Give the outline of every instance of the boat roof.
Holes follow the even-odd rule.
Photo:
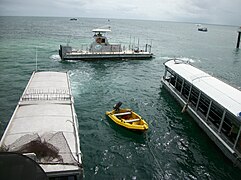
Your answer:
[[[98,29],[93,29],[92,32],[99,33],[97,32],[103,33],[107,32],[111,32],[111,30],[110,29],[106,29],[96,28]]]
[[[73,104],[73,99],[70,88],[68,76],[66,72],[49,72],[34,72],[31,77],[25,90],[13,114],[2,138],[0,143],[0,147],[7,146],[9,151],[19,149],[32,139],[33,140],[41,138],[41,142],[48,142],[55,147],[52,149],[58,149],[58,152],[62,159],[60,163],[55,163],[49,162],[51,158],[40,164],[45,172],[76,170],[80,170],[78,164],[82,164],[80,156],[80,150],[77,124],[78,124]]]
[[[181,60],[171,60],[166,62],[165,61],[164,65],[176,72],[178,74],[186,80],[215,101],[241,120],[241,91],[231,86],[212,76],[204,72],[188,63],[185,63]]]

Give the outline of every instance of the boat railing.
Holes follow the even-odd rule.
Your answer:
[[[68,89],[64,89],[64,88],[62,89],[29,89],[23,94],[69,94],[69,90]]]
[[[74,54],[72,53],[81,54],[93,54],[100,53],[102,54],[106,52],[107,53],[113,53],[127,52],[140,53],[147,52],[151,53],[151,46],[150,44],[146,44],[142,46],[139,45],[139,46],[125,44],[121,46],[117,43],[115,44],[111,44],[110,47],[110,51],[101,50],[99,51],[92,51],[90,50],[90,46],[87,44],[82,44],[80,49],[74,49],[70,52],[66,52],[66,54]],[[103,47],[105,47],[104,45]]]
[[[55,100],[62,101],[71,100],[71,96],[68,90],[66,89],[46,89],[48,90],[40,89],[31,89],[26,92],[25,92],[21,98],[21,101],[38,101]]]
[[[46,100],[50,101],[54,100],[63,101],[71,100],[71,95],[67,94],[25,94],[25,95],[21,97],[21,101],[48,101]]]

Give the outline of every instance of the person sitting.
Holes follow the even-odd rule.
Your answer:
[[[118,102],[118,103],[114,105],[113,109],[117,112],[119,112],[120,108],[120,107],[122,104],[122,102]]]
[[[233,143],[235,141],[238,134],[239,129],[237,125],[233,123],[232,122],[232,126],[228,134],[228,135],[230,138]]]

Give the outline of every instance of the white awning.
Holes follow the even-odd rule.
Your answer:
[[[97,32],[103,33],[107,32],[111,32],[111,30],[109,29],[103,29],[97,28],[99,29],[93,29],[92,32],[99,33]]]

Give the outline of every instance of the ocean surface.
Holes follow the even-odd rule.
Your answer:
[[[188,179],[208,179],[217,180],[240,179],[241,171],[232,164],[209,138],[199,127],[189,115],[181,113],[182,108],[167,91],[163,89],[160,81],[164,71],[163,63],[170,58],[179,58],[190,61],[193,65],[239,89],[241,85],[241,50],[236,50],[237,30],[236,26],[206,25],[208,32],[198,32],[196,24],[154,21],[103,19],[80,18],[76,21],[71,21],[67,18],[27,17],[0,17],[0,137],[1,137],[32,73],[36,67],[36,54],[39,70],[45,70],[68,71],[70,76],[72,92],[75,100],[75,108],[78,116],[80,137],[85,179]],[[142,46],[147,42],[152,43],[152,51],[156,56],[150,60],[106,60],[61,62],[58,53],[59,45],[68,43],[76,48],[80,48],[92,42],[92,29],[103,26],[110,25],[113,31],[107,35],[112,43],[120,43],[126,45],[139,41]],[[149,123],[149,130],[145,133],[141,134],[129,131],[114,124],[105,116],[105,112],[111,110],[114,104],[119,101],[123,102],[122,107],[131,108],[142,116]]]

